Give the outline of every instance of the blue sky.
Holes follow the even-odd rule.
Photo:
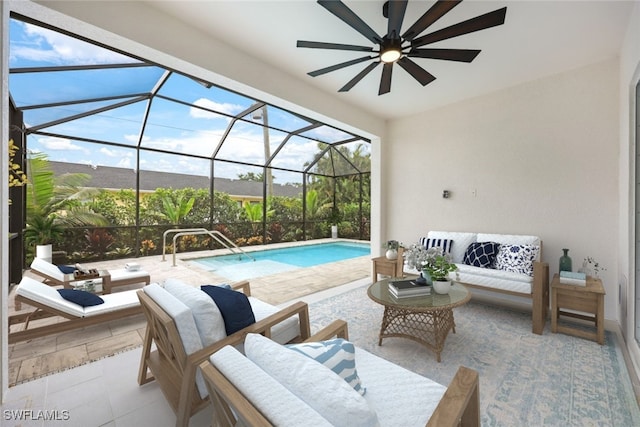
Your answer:
[[[141,125],[148,102],[142,101],[69,122],[44,127],[42,131],[122,144],[122,147],[83,142],[76,139],[34,135],[28,136],[28,149],[47,153],[51,160],[136,169],[137,163],[135,147],[140,137]],[[157,67],[18,74],[10,75],[10,90],[18,106],[148,92],[153,88],[164,71]],[[141,146],[174,152],[210,156],[218,145],[230,121],[226,116],[157,98],[153,102]],[[136,60],[44,28],[11,19],[10,32],[10,68],[54,66],[136,63]],[[161,89],[159,94],[220,112],[235,115],[254,104],[255,100],[215,87],[207,88],[190,78],[174,74]],[[256,118],[250,123],[237,121],[221,148],[217,158],[263,165],[265,157],[262,118]],[[142,151],[139,169],[209,175],[209,162],[188,157]],[[294,135],[274,160],[273,166],[302,171],[304,162],[310,162],[318,150],[316,141]],[[114,103],[132,100],[128,98],[114,101],[101,101],[25,111],[24,119],[28,126],[36,126]],[[308,126],[309,122],[288,112],[268,106],[269,125],[288,131]],[[237,178],[238,173],[261,172],[262,168],[242,166],[216,161],[216,177]],[[325,125],[305,134],[321,141],[332,142],[346,139],[351,136]],[[287,133],[271,129],[268,136],[270,152],[274,152]],[[300,182],[300,175],[274,170],[275,183]],[[364,151],[369,152],[369,143]]]

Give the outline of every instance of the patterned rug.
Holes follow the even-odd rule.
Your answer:
[[[542,336],[531,333],[531,314],[472,302],[455,309],[456,333],[448,335],[440,364],[436,362],[435,355],[422,345],[403,338],[386,338],[381,346],[377,346],[379,329],[384,309],[366,296],[366,286],[309,305],[313,332],[339,318],[348,321],[350,340],[360,347],[404,367],[445,385],[449,384],[460,364],[478,370],[480,377],[481,420],[483,426],[640,426],[640,411],[634,395],[619,343],[612,332],[607,331],[603,347],[592,341],[560,334],[551,334],[549,322]]]

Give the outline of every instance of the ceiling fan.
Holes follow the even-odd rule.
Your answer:
[[[421,36],[426,29],[459,4],[463,0],[437,0],[417,21],[401,34],[401,29],[408,0],[391,0],[384,3],[383,14],[388,20],[387,33],[381,37],[368,25],[340,0],[318,0],[317,2],[348,25],[372,42],[376,46],[366,46],[298,40],[296,47],[367,52],[371,52],[375,55],[368,55],[307,73],[314,77],[367,61],[373,61],[341,88],[338,92],[347,92],[382,62],[383,66],[378,96],[390,92],[393,66],[395,62],[407,72],[424,87],[437,78],[409,58],[425,58],[464,62],[471,62],[479,54],[481,50],[463,49],[422,48],[422,46],[466,34],[504,24],[507,7],[505,7]]]

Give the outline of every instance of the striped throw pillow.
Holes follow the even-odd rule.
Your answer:
[[[453,240],[449,239],[445,239],[429,238],[423,237],[419,239],[419,242],[425,249],[429,249],[433,247],[439,247],[443,249],[443,253],[450,255],[453,242]]]
[[[355,348],[352,343],[341,338],[337,338],[330,340],[317,342],[294,344],[287,345],[286,347],[319,362],[330,369],[341,377],[359,393],[363,396],[366,392],[366,388],[362,386],[360,378],[358,376],[355,364]]]

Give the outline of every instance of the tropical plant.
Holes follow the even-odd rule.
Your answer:
[[[107,225],[106,219],[102,216],[83,204],[99,193],[97,189],[86,188],[85,185],[91,177],[86,174],[66,174],[56,177],[50,166],[47,156],[41,152],[29,156],[27,163],[27,195],[25,239],[27,245],[56,243],[61,239],[64,227]]]
[[[187,200],[185,200],[182,194],[181,194],[176,197],[175,202],[170,196],[166,195],[162,200],[164,210],[163,214],[171,224],[176,225],[185,219],[192,209],[196,199],[192,197]]]
[[[11,138],[9,141],[9,187],[20,187],[26,185],[27,181],[27,177],[25,173],[24,173],[20,164],[15,162],[15,156],[17,155],[19,148]],[[11,205],[12,202],[10,198],[7,202]]]

